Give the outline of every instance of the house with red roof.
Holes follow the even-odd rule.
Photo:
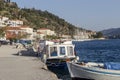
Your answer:
[[[29,26],[22,26],[18,27],[7,27],[6,29],[6,33],[5,31],[6,35],[6,39],[17,38],[18,39],[22,39],[20,38],[24,39],[33,40],[33,28],[27,27]]]
[[[55,31],[50,30],[50,29],[45,28],[41,28],[37,30],[37,37],[41,38],[39,39],[44,39],[46,37],[44,36],[50,35],[50,36],[54,35],[55,36],[56,35]]]
[[[45,35],[56,35],[55,32],[49,29],[45,28],[41,28],[36,31],[39,32],[40,32],[44,34]]]
[[[6,34],[6,39],[19,38],[20,38],[21,35],[21,38],[23,33],[22,29],[21,29],[18,27],[7,27],[5,32]]]
[[[23,32],[27,34],[26,39],[31,40],[33,40],[33,28],[31,28],[28,26],[20,26],[20,30],[21,28]]]

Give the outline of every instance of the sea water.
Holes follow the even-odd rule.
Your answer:
[[[75,50],[80,59],[80,61],[88,62],[92,61],[90,62],[120,62],[120,39],[113,39],[109,40],[98,40],[84,41],[74,41],[73,44],[75,44]]]

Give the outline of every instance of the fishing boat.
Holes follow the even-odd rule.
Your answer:
[[[64,67],[66,65],[67,68],[66,61],[71,61],[75,59],[76,57],[74,53],[74,47],[75,47],[72,43],[72,41],[66,41],[62,42],[58,41],[59,42],[55,41],[48,41],[42,40],[44,41],[40,41],[39,45],[40,49],[41,59],[43,62],[47,64],[47,66],[58,67]]]
[[[89,80],[120,80],[120,63],[116,62],[117,63],[113,62],[102,63],[88,62],[89,63],[79,62],[80,63],[76,62],[78,63],[72,62],[67,62],[68,69],[71,77],[73,78],[71,79],[75,79],[75,78],[79,80],[79,79],[82,80],[80,79]]]

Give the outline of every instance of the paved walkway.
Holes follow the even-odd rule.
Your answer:
[[[43,68],[44,66],[44,64],[37,58],[33,56],[35,55],[28,55],[29,53],[25,50],[23,50],[23,54],[24,52],[23,56],[20,56],[16,55],[19,49],[14,48],[13,46],[7,45],[8,46],[4,45],[0,47],[0,80],[58,80],[58,77],[57,79],[56,75],[49,71]]]

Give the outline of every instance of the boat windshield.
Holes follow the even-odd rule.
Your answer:
[[[57,55],[58,51],[57,53],[57,47],[50,47],[50,56],[59,56]]]
[[[72,46],[68,46],[67,48],[68,54],[68,56],[73,56],[74,50]]]
[[[65,47],[60,47],[60,55],[65,55]]]
[[[58,46],[54,45],[56,46],[52,46],[48,47],[50,48],[50,55],[49,53],[50,57],[57,57],[70,56],[74,56],[74,47],[69,45],[69,46],[64,45],[66,46],[60,45]]]

